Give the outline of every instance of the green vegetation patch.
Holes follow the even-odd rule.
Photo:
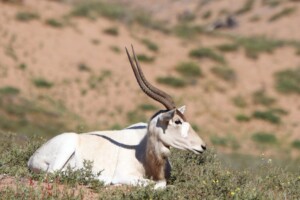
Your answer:
[[[265,90],[258,90],[253,93],[252,97],[254,104],[261,104],[259,105],[269,106],[273,105],[276,101],[276,99],[267,95]]]
[[[22,97],[19,95],[12,95],[8,93],[0,93],[0,130],[11,132],[15,132],[26,135],[30,135],[51,136],[64,132],[68,131],[75,130],[76,123],[79,123],[79,119],[76,115],[69,112],[60,102],[54,101],[49,98],[42,98],[37,101],[31,101]]]
[[[64,23],[61,21],[57,19],[54,18],[50,18],[46,20],[45,23],[46,25],[56,28],[60,28],[64,27]]]
[[[143,39],[141,40],[142,44],[143,44],[150,50],[154,52],[158,52],[159,48],[157,44],[152,41],[148,39]]]
[[[248,105],[246,100],[243,96],[239,95],[236,96],[232,98],[232,102],[236,107],[243,108],[247,107],[247,105]]]
[[[203,47],[195,49],[194,49],[189,52],[189,56],[193,58],[207,58],[219,63],[224,64],[226,63],[226,61],[224,57],[223,56],[216,53],[211,49],[209,48],[201,48]]]
[[[280,116],[278,116],[278,113],[277,113],[272,110],[268,110],[266,111],[254,111],[252,116],[257,119],[259,119],[267,121],[273,124],[278,124],[282,121],[281,120]]]
[[[138,54],[137,57],[138,60],[142,62],[149,63],[154,62],[155,58],[147,55],[145,54]]]
[[[167,76],[165,77],[158,77],[157,80],[158,83],[170,86],[176,88],[181,88],[187,86],[187,84],[183,79],[172,76]]]
[[[300,67],[293,69],[288,69],[275,73],[275,77],[276,87],[277,91],[278,91],[285,94],[292,94],[290,93],[300,94]]]
[[[292,147],[300,150],[300,140],[294,140],[291,145],[292,145]]]
[[[228,67],[224,66],[216,66],[211,68],[211,72],[216,76],[226,81],[231,82],[235,82],[237,78],[236,79],[236,74],[234,70]]]
[[[141,104],[137,107],[140,109],[144,111],[155,111],[159,109],[155,106],[151,104]]]
[[[204,28],[200,26],[191,25],[186,23],[181,23],[177,25],[173,28],[173,30],[174,34],[179,37],[186,39],[192,39],[199,35],[200,34],[205,32]]]
[[[269,22],[272,22],[278,20],[282,18],[290,15],[296,11],[296,7],[287,7],[289,8],[285,8],[280,11],[277,13],[276,13],[269,18]]]
[[[41,78],[34,78],[32,81],[32,82],[36,87],[41,88],[51,88],[54,84],[51,82],[45,79],[40,77]]]
[[[223,52],[233,52],[238,50],[239,46],[237,44],[233,43],[234,44],[224,44],[217,46],[217,49]]]
[[[202,70],[201,69],[198,65],[197,63],[193,62],[182,62],[178,64],[175,69],[179,73],[183,76],[189,78],[194,78],[203,76]]]
[[[265,144],[275,144],[277,143],[277,139],[275,135],[273,133],[261,132],[257,132],[252,135],[252,140],[258,143]]]
[[[119,35],[119,31],[117,27],[110,27],[105,29],[102,31],[106,34],[114,36],[118,36]]]
[[[17,95],[21,92],[20,91],[18,88],[10,86],[8,86],[0,88],[0,96],[1,94],[8,95]]]
[[[118,4],[113,3],[109,3],[101,1],[81,1],[80,3],[76,4],[71,12],[72,17],[73,16],[80,17],[85,17],[90,19],[94,19],[97,17],[102,16],[111,19],[117,19],[121,20],[126,14],[126,10],[125,12],[124,7]]]
[[[27,22],[38,19],[41,17],[36,13],[27,11],[28,12],[24,11],[22,12],[18,12],[15,17],[16,19],[17,20],[23,22]]]
[[[240,122],[249,122],[251,119],[251,117],[244,114],[237,114],[235,117],[236,120]]]
[[[254,6],[255,0],[247,0],[243,6],[244,7],[242,7],[235,12],[235,14],[239,15],[244,14],[252,10],[253,6]]]
[[[277,48],[281,47],[285,45],[285,42],[278,40],[269,39],[265,37],[259,36],[255,36],[257,37],[239,38],[235,38],[235,43],[236,41],[237,45],[242,46],[245,50],[247,58],[248,57],[253,59],[257,59],[260,53],[271,53]]]

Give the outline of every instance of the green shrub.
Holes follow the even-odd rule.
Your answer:
[[[18,68],[22,70],[25,70],[27,67],[28,66],[24,63],[20,63],[22,64],[19,64]]]
[[[211,49],[207,48],[198,48],[193,50],[192,49],[189,53],[189,56],[195,58],[208,58],[219,63],[223,63],[222,64],[226,63],[225,58],[222,56],[216,53]]]
[[[236,80],[236,75],[234,70],[228,67],[224,66],[216,66],[212,68],[211,67],[211,72],[218,77],[226,81],[231,82],[235,82]]]
[[[119,54],[121,51],[121,49],[117,46],[113,46],[115,45],[111,46],[110,45],[110,49],[114,52]]]
[[[238,9],[235,13],[238,15],[246,13],[252,10],[253,6],[255,2],[255,0],[247,0],[243,6],[242,8]]]
[[[279,124],[281,121],[280,117],[273,112],[275,111],[269,110],[265,111],[255,111],[253,112],[253,116],[254,118],[264,120],[274,124]]]
[[[261,132],[257,132],[252,135],[252,140],[259,143],[266,144],[273,144],[277,143],[277,139],[275,135],[271,133]]]
[[[179,37],[186,39],[192,39],[196,37],[198,35],[204,32],[205,32],[204,28],[200,26],[196,26],[184,23],[179,23],[181,24],[176,25],[173,29],[174,34]]]
[[[259,36],[255,36],[257,37],[239,38],[235,38],[235,42],[240,46],[244,47],[245,48],[246,56],[253,59],[257,59],[260,53],[264,53],[264,52],[268,53],[272,53],[275,49],[281,47],[286,44],[283,41],[268,39],[265,37]]]
[[[137,58],[139,61],[149,63],[154,62],[155,58],[153,57],[148,56],[144,54],[139,54],[138,53]]]
[[[254,104],[258,104],[266,106],[270,106],[274,104],[276,101],[277,100],[273,98],[268,96],[265,91],[266,90],[258,90],[253,93],[252,97]]]
[[[217,46],[217,49],[223,52],[230,52],[237,51],[239,46],[236,44],[224,44]]]
[[[133,111],[131,111],[127,113],[127,121],[131,124],[140,122],[144,122],[148,120],[146,116],[144,115],[145,114],[136,110]]]
[[[178,64],[175,69],[179,73],[183,76],[188,78],[192,78],[199,77],[203,76],[202,72],[200,68],[197,63],[193,62],[182,62]]]
[[[240,122],[247,122],[251,120],[251,117],[248,116],[243,114],[237,114],[235,117],[236,120]]]
[[[172,76],[168,76],[164,77],[158,77],[157,80],[158,83],[163,84],[176,88],[181,88],[186,86],[188,84],[185,81],[179,78]]]
[[[296,7],[288,7],[290,8],[285,8],[279,12],[277,13],[276,13],[269,18],[269,22],[271,22],[281,19],[283,17],[290,15],[296,11]]]
[[[8,95],[18,95],[20,92],[21,91],[17,88],[11,86],[8,86],[0,88],[0,96],[1,94]]]
[[[152,40],[146,39],[142,39],[141,42],[150,50],[154,52],[157,52],[159,49],[158,45],[151,41]]]
[[[144,111],[155,111],[159,109],[155,106],[151,104],[141,104],[137,107],[140,109]]]
[[[279,92],[287,94],[293,93],[300,94],[300,67],[293,69],[289,69],[277,72],[275,75],[276,88]]]
[[[88,67],[85,63],[82,63],[78,64],[78,69],[79,71],[83,71],[90,72],[91,70],[89,66]]]
[[[62,28],[64,25],[64,23],[56,19],[52,18],[48,19],[45,21],[45,24],[55,28]]]
[[[292,147],[300,150],[300,140],[294,140],[291,145],[292,145]]]
[[[211,17],[212,13],[209,9],[208,11],[204,12],[202,16],[203,19],[207,19]]]
[[[232,98],[233,105],[234,104],[236,107],[243,108],[247,107],[247,103],[244,97],[243,97],[239,95],[238,95]]]
[[[106,34],[114,36],[118,36],[119,34],[118,28],[116,27],[111,27],[106,29],[102,32],[104,32]]]
[[[47,80],[43,78],[36,78],[32,80],[33,83],[36,87],[41,88],[51,88],[53,85],[53,83],[52,83]]]
[[[29,12],[23,11],[25,12],[19,12],[17,13],[15,18],[19,21],[26,22],[38,19],[40,18],[38,14],[37,13]]]
[[[100,1],[81,1],[80,3],[76,4],[72,11],[71,12],[71,16],[81,17],[85,17],[90,19],[94,19],[96,17],[102,16],[111,19],[116,19],[120,20],[124,18],[126,16],[126,12],[123,6],[117,4]]]

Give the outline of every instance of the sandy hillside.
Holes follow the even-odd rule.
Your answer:
[[[0,87],[17,87],[24,98],[38,100],[42,97],[46,97],[62,104],[71,112],[81,117],[87,126],[99,129],[108,129],[114,127],[124,127],[131,123],[147,119],[156,111],[143,111],[141,105],[154,105],[159,109],[163,107],[145,96],[138,87],[125,54],[124,47],[132,44],[139,55],[143,54],[155,60],[148,62],[140,62],[149,81],[171,94],[178,105],[187,105],[187,116],[189,120],[210,146],[214,146],[226,152],[236,151],[252,154],[268,153],[296,157],[300,152],[290,144],[300,139],[300,97],[298,93],[282,94],[275,89],[274,73],[288,69],[295,69],[300,64],[300,56],[296,54],[296,43],[300,40],[299,31],[300,4],[296,1],[283,1],[274,7],[256,0],[249,11],[235,16],[239,26],[232,29],[222,29],[212,32],[200,32],[190,39],[179,38],[171,29],[183,22],[178,19],[184,14],[193,13],[193,21],[187,25],[202,26],[206,30],[213,22],[237,11],[245,5],[245,1],[217,0],[201,4],[197,1],[155,1],[120,1],[123,8],[144,9],[152,15],[152,19],[163,23],[164,28],[168,28],[169,32],[148,28],[137,23],[127,24],[124,20],[96,17],[92,20],[84,17],[74,17],[69,15],[75,6],[71,3],[53,1],[26,0],[21,4],[0,3]],[[263,35],[274,40],[285,41],[285,45],[272,49],[272,53],[261,52],[256,59],[248,57],[242,47],[234,51],[224,53],[217,49],[218,45],[234,43],[232,37],[252,37],[256,35]],[[274,123],[256,118],[243,122],[236,120],[238,113],[251,117],[255,111],[272,109],[282,109],[287,114],[279,116],[281,123]],[[178,64],[187,61],[192,61],[198,64],[204,75],[196,78],[184,77],[175,69]],[[188,52],[199,47],[210,48],[225,58],[226,64],[210,59],[191,58]],[[276,136],[277,144],[269,146],[262,145],[252,140],[252,135],[258,132],[270,133]],[[158,77],[176,76],[188,82],[186,87],[174,87],[159,83]],[[233,70],[235,74],[232,80],[227,81],[215,75],[212,68],[223,65]],[[268,106],[253,102],[253,94],[260,90],[267,96],[276,100]],[[271,22],[269,18],[286,8],[294,8],[289,14]],[[33,81],[37,79],[42,79],[52,84],[50,88],[38,87]],[[150,50],[142,41],[146,39],[158,45],[158,51]],[[23,20],[17,17],[21,13],[33,13],[37,16],[30,20]],[[247,106],[239,107],[232,102],[235,97],[241,97]],[[202,17],[207,12],[211,13],[209,17]],[[49,22],[60,21],[61,25]]]

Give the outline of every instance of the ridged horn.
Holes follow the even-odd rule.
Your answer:
[[[135,54],[133,47],[132,48],[135,64],[134,63],[126,47],[125,48],[126,52],[130,63],[134,73],[136,79],[140,87],[145,94],[151,98],[159,102],[165,106],[167,110],[170,110],[175,108],[176,107],[173,102],[172,98],[167,94],[151,85],[146,79],[139,65],[138,60]],[[164,94],[165,96],[161,95]],[[150,89],[149,87],[150,84]],[[141,74],[142,72],[142,76]],[[143,79],[142,77],[143,75]],[[171,98],[171,102],[170,100]]]

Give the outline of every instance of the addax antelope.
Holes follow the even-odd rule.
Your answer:
[[[101,171],[101,174],[97,177],[106,184],[146,185],[150,182],[155,181],[155,188],[162,188],[166,187],[166,181],[170,175],[171,167],[168,158],[170,155],[170,148],[173,147],[178,149],[189,150],[197,154],[201,153],[207,148],[203,141],[193,129],[184,116],[185,106],[177,108],[172,99],[168,94],[150,84],[145,78],[132,46],[133,59],[126,48],[127,55],[137,81],[143,92],[151,98],[159,102],[165,106],[166,110],[161,110],[154,114],[148,123],[139,123],[132,125],[125,129],[115,131],[98,131],[81,134],[71,133],[64,133],[56,136],[40,147],[31,157],[28,162],[28,167],[34,172],[38,172],[42,171],[49,172],[64,170],[69,166],[73,169],[78,169],[83,168],[84,161],[88,160],[93,162],[92,171],[96,174]]]

